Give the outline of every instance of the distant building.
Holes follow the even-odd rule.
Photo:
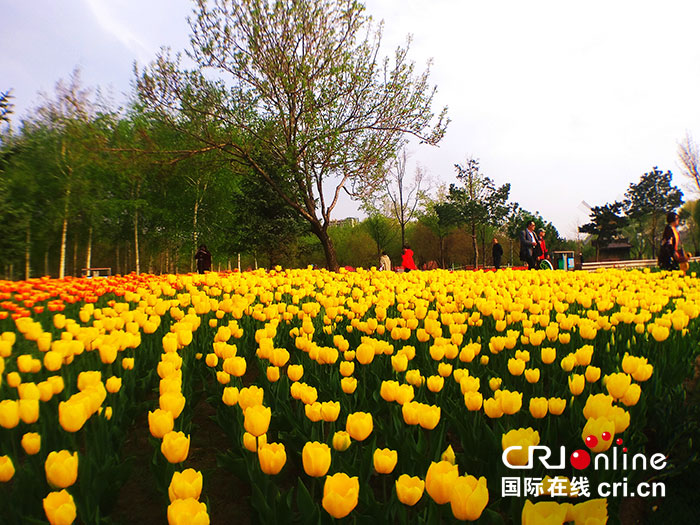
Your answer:
[[[355,227],[360,221],[355,217],[348,217],[343,219],[331,220],[330,223],[331,226],[344,227]]]
[[[598,253],[598,261],[613,261],[630,260],[630,252],[632,245],[624,238],[619,238],[613,240],[605,245],[600,245]]]

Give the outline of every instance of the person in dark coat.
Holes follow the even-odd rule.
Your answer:
[[[520,242],[520,253],[519,255],[520,259],[528,265],[528,269],[536,269],[536,262],[534,254],[534,248],[538,244],[535,232],[535,224],[533,220],[527,223],[527,228],[521,232],[519,240]]]
[[[202,274],[211,270],[211,265],[212,257],[205,244],[201,244],[199,248],[194,257],[196,261],[198,274]]]
[[[494,238],[492,244],[492,254],[493,262],[495,269],[500,269],[503,252],[503,249],[499,242],[497,238]]]
[[[679,225],[679,216],[674,212],[670,212],[667,216],[667,224],[662,235],[661,246],[659,251],[658,262],[660,268],[666,270],[679,270],[679,263],[687,261],[680,242],[680,237],[676,227]]]

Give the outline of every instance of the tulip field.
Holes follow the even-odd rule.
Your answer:
[[[113,523],[114,500],[131,473],[125,439],[137,430],[148,432],[148,483],[159,494],[160,523],[207,525],[216,506],[210,472],[192,467],[191,448],[204,441],[205,430],[192,421],[203,406],[226,440],[216,455],[216,468],[250,489],[244,496],[247,516],[228,516],[224,523],[390,523],[577,524],[618,523],[626,499],[645,496],[638,487],[654,488],[647,505],[662,504],[664,483],[692,459],[691,380],[700,348],[700,281],[694,273],[606,270],[591,273],[558,271],[414,272],[276,270],[177,275],[134,275],[87,279],[0,281],[0,514],[3,523]]]

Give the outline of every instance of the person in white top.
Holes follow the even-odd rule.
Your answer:
[[[382,271],[390,271],[391,269],[391,261],[386,252],[384,250],[380,258],[380,265],[379,270]]]

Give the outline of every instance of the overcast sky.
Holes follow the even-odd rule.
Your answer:
[[[385,23],[384,42],[388,53],[410,33],[414,36],[411,55],[420,67],[433,58],[431,81],[438,86],[437,106],[447,105],[452,122],[440,147],[414,147],[411,161],[420,163],[436,182],[454,183],[454,163],[463,163],[469,155],[480,159],[483,172],[499,184],[512,183],[511,199],[553,221],[560,232],[571,237],[588,216],[580,202],[602,204],[622,197],[627,187],[654,166],[674,172],[674,183],[686,189],[677,160],[677,143],[687,132],[700,140],[700,3],[694,0],[604,1],[366,0],[368,12]],[[75,66],[80,66],[84,84],[110,90],[116,103],[122,104],[131,88],[133,61],[143,65],[152,59],[160,45],[180,49],[187,47],[189,30],[186,19],[193,5],[186,0],[34,0],[28,1],[0,0],[0,90],[13,89],[16,121],[38,102],[38,91],[51,92],[58,78],[67,78]],[[335,216],[359,215],[352,203],[344,202]]]

